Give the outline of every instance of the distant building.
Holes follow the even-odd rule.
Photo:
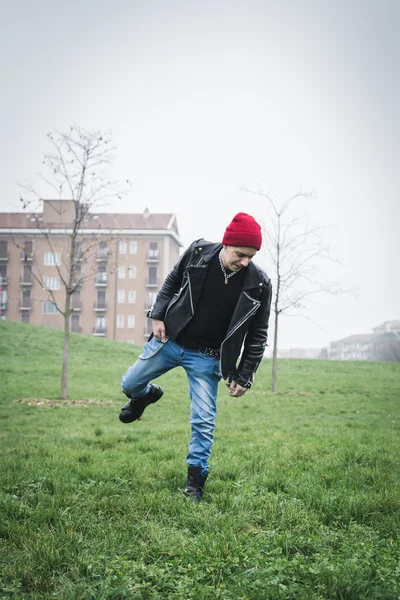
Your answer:
[[[400,320],[395,320],[391,321],[387,321],[380,325],[373,328],[373,333],[365,334],[351,335],[338,341],[330,342],[329,359],[334,360],[352,360],[387,361],[400,361]]]
[[[373,328],[373,333],[376,334],[390,332],[400,332],[400,320],[392,320],[390,321],[386,321],[382,324],[378,326]]]
[[[373,334],[360,334],[358,335],[352,335],[337,341],[331,343],[329,357],[332,360],[374,360],[374,355]]]
[[[277,354],[278,358],[289,358],[310,359],[314,359],[321,358],[321,348],[290,348],[288,349],[279,349]]]
[[[374,343],[375,359],[381,361],[391,361],[400,362],[400,320],[385,321],[383,324],[373,329],[375,336]]]
[[[72,296],[71,331],[141,344],[148,338],[151,328],[146,312],[152,305],[164,279],[178,259],[181,245],[175,214],[152,214],[146,209],[142,214],[118,214],[94,213],[89,215],[79,233],[83,259],[76,265],[76,273],[84,276],[81,284]],[[24,213],[0,213],[0,317],[4,319],[63,329],[63,317],[56,307],[64,308],[65,290],[60,279],[66,271],[69,259],[74,205],[73,201],[45,200],[43,204],[43,212],[34,216]],[[48,239],[37,225],[36,218],[48,233]],[[34,273],[40,273],[40,280],[34,277]]]

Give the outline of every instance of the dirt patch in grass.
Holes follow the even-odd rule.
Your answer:
[[[101,406],[110,405],[114,405],[115,402],[108,400],[98,400],[94,399],[80,400],[65,400],[57,399],[35,398],[25,398],[23,399],[17,399],[13,401],[13,404],[22,404],[30,406],[44,407],[61,406],[86,406],[103,405]]]

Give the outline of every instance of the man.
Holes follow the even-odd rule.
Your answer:
[[[149,382],[175,367],[182,366],[188,375],[191,403],[191,435],[187,457],[188,477],[184,496],[196,502],[201,500],[209,468],[208,463],[212,448],[215,423],[217,390],[220,379],[228,380],[229,395],[234,398],[242,397],[252,385],[254,374],[263,356],[266,344],[272,289],[268,276],[251,262],[262,244],[261,228],[251,215],[238,213],[226,229],[221,244],[208,242],[203,239],[193,242],[168,275],[148,315],[153,321],[153,331],[138,360],[122,377],[122,390],[130,400],[121,408],[120,420],[126,424],[139,419],[146,407],[160,399],[163,394],[161,387]],[[243,350],[238,366],[237,364],[243,346]]]

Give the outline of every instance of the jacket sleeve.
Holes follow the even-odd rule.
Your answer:
[[[152,319],[164,321],[166,310],[171,300],[181,287],[183,278],[184,271],[188,263],[194,246],[197,242],[193,242],[186,250],[179,260],[167,276],[156,298],[155,302],[146,315]]]
[[[268,324],[269,320],[272,295],[272,285],[269,279],[267,285],[263,292],[261,300],[261,305],[251,323],[244,342],[243,350],[240,362],[235,374],[232,378],[242,386],[250,388],[252,384],[254,375],[263,357],[267,344]]]

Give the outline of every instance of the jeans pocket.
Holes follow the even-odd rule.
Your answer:
[[[153,357],[159,353],[163,349],[165,345],[168,341],[168,337],[165,342],[158,338],[153,336],[151,340],[144,345],[142,354],[138,358],[142,360],[147,360]]]

